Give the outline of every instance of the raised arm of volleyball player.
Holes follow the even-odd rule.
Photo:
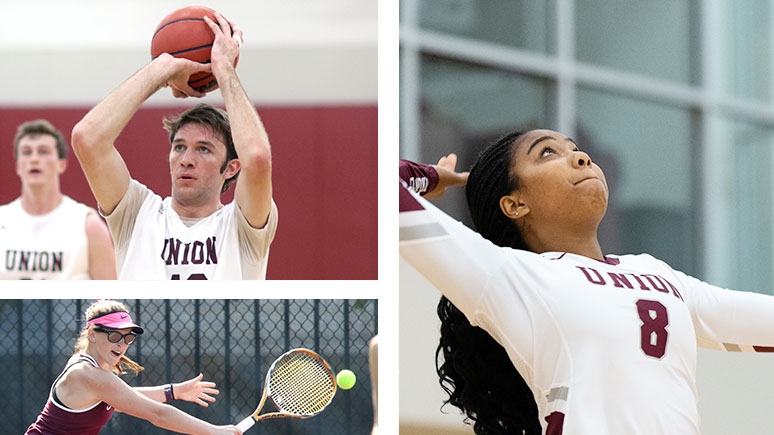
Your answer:
[[[234,64],[240,50],[243,31],[217,13],[218,23],[205,19],[215,35],[210,64],[203,64],[162,54],[121,84],[83,118],[73,130],[73,147],[102,212],[106,217],[115,241],[120,279],[265,279],[269,246],[276,232],[277,212],[272,197],[272,173],[271,152],[267,134],[235,71]],[[164,125],[170,132],[171,147],[169,161],[172,184],[172,197],[152,204],[148,198],[149,190],[131,178],[128,168],[115,146],[116,139],[144,101],[163,87],[169,87],[176,98],[204,96],[187,85],[187,80],[193,73],[210,70],[218,82],[227,113],[213,116],[224,118],[214,127],[197,120],[185,120],[184,115],[202,106],[211,111],[219,111],[205,104],[183,113],[179,119]],[[221,195],[238,176],[233,203],[222,205]],[[156,209],[170,210],[166,222],[158,223],[159,230],[152,229]],[[206,263],[181,256],[194,254],[183,246],[199,246]],[[194,227],[190,220],[208,220],[213,228],[204,232],[199,223]],[[179,230],[185,222],[189,230]]]

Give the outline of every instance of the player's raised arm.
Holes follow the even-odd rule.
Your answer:
[[[126,191],[131,177],[124,161],[114,146],[115,141],[143,102],[161,88],[167,86],[171,87],[176,98],[189,96],[200,97],[205,95],[190,88],[187,83],[188,77],[196,72],[208,70],[210,66],[163,54],[145,66],[120,85],[98,104],[72,129],[72,147],[80,163],[92,191],[101,209],[108,214],[113,210]]]
[[[212,71],[218,82],[230,120],[232,135],[241,168],[235,191],[235,199],[243,214],[252,227],[261,228],[267,223],[272,201],[272,168],[271,151],[268,137],[258,113],[243,87],[235,71],[235,60],[238,55],[243,36],[241,29],[217,12],[217,24],[205,16],[206,21],[215,34],[215,39],[212,49]]]

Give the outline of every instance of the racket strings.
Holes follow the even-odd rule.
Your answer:
[[[332,373],[324,364],[316,358],[305,353],[291,353],[282,360],[277,362],[270,374],[268,387],[270,396],[279,409],[287,412],[300,415],[313,415],[325,408],[332,398],[335,392],[335,386]]]

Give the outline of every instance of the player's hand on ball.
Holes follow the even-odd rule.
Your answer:
[[[217,78],[217,69],[221,67],[231,68],[236,65],[239,55],[241,46],[243,42],[243,31],[233,22],[228,20],[221,14],[216,11],[215,16],[218,22],[215,22],[208,17],[204,17],[205,22],[209,25],[215,36],[211,52],[211,62]]]
[[[168,74],[166,84],[172,91],[173,95],[177,98],[198,97],[202,97],[207,94],[194,90],[188,83],[190,77],[195,74],[201,72],[211,72],[211,65],[196,62],[181,58],[175,58],[165,52],[156,59],[160,62],[165,62],[165,70]]]

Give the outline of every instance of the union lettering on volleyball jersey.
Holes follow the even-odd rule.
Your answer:
[[[119,279],[162,279],[185,280],[220,279],[265,279],[270,244],[275,235],[277,223],[277,210],[274,202],[266,225],[260,229],[252,228],[234,201],[226,205],[208,217],[197,219],[180,218],[171,206],[171,198],[163,199],[135,180],[132,180],[126,193],[115,209],[106,218],[115,245]]]
[[[774,322],[769,321],[774,310],[772,298],[749,292],[736,292],[716,287],[681,273],[649,255],[608,256],[602,261],[563,252],[537,253],[498,247],[401,185],[399,222],[400,256],[442,292],[464,313],[471,323],[486,330],[505,350],[532,390],[546,433],[580,434],[599,433],[651,434],[656,433],[699,434],[699,423],[695,383],[697,343],[703,347],[729,351],[766,351],[774,344]]]
[[[86,217],[95,210],[64,195],[60,205],[46,215],[38,216],[30,215],[22,208],[20,198],[0,207],[0,279],[45,279],[49,280],[72,279],[89,279],[88,240],[85,230]]]

